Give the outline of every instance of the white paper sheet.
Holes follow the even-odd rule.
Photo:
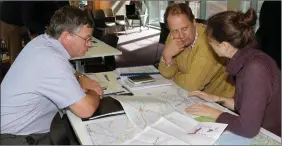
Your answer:
[[[153,128],[149,126],[142,131],[142,132],[137,135],[132,139],[121,144],[124,145],[186,145],[188,144],[184,142],[179,139],[165,133]]]
[[[173,105],[172,107],[169,103],[164,101],[153,97],[143,96],[145,97],[139,96],[111,96],[113,97],[120,101],[129,120],[135,125],[141,129],[143,129],[147,126],[155,122],[160,118],[163,116],[168,114],[174,111]]]
[[[89,78],[97,81],[100,85],[100,86],[105,88],[107,89],[102,91],[104,91],[104,95],[110,94],[113,93],[118,93],[125,92],[123,93],[127,92],[117,81],[117,75],[112,72],[101,72],[103,73],[98,73],[92,74],[94,73],[86,74]],[[108,77],[109,81],[106,79],[105,74]]]
[[[183,115],[177,112],[173,112],[163,118],[163,117],[153,124],[150,126],[158,130],[174,137],[176,137],[182,141],[183,141],[188,144],[197,145],[207,145],[214,144],[219,137],[227,126],[227,124],[215,123],[201,122],[197,122],[197,121],[193,119]]]
[[[86,128],[92,140],[93,144],[98,145],[114,145],[122,143],[132,138],[136,135],[142,131],[133,125],[131,123],[125,115],[117,116],[93,120],[86,122]]]

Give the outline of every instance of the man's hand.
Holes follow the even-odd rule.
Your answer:
[[[203,116],[209,117],[215,119],[217,119],[222,112],[222,111],[216,109],[203,104],[195,104],[191,106],[186,108],[185,111],[186,112],[194,115]]]
[[[165,45],[164,52],[163,51],[163,56],[166,62],[173,59],[171,58],[176,55],[182,51],[184,50],[184,46],[185,46],[184,42],[180,39],[172,38],[172,39],[168,41]]]
[[[219,99],[219,97],[215,95],[208,94],[204,92],[200,91],[192,91],[194,92],[190,92],[188,95],[188,97],[195,96],[196,96],[210,102],[217,102]]]
[[[84,92],[88,92],[88,90],[94,90],[100,97],[103,93],[103,91],[101,87],[97,81],[91,79],[86,76],[84,76],[79,79],[79,80],[81,87],[84,91]]]

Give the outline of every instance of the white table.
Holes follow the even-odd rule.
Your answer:
[[[99,40],[95,38],[94,37],[94,41],[97,43],[93,43],[93,46],[89,48],[89,49],[84,56],[80,57],[74,57],[69,60],[74,60],[76,64],[76,70],[80,72],[84,73],[84,66],[81,64],[83,59],[92,58],[101,57],[110,56],[121,55],[122,53],[122,52]]]
[[[261,145],[258,141],[263,137],[266,136],[271,138],[269,139],[273,139],[279,142],[281,142],[281,138],[266,130],[262,128],[261,127],[260,133],[253,139],[245,138],[234,134],[228,131],[225,131],[221,136],[216,143],[216,144],[221,145],[245,145],[253,143]],[[86,124],[92,123],[96,121],[95,120],[91,121],[82,121],[81,118],[80,118],[76,116],[70,111],[66,111],[66,113],[75,132],[79,140],[82,145],[94,145],[87,131]],[[140,90],[133,92],[135,96],[136,95],[141,95],[142,97],[142,90]],[[167,87],[170,87],[168,86],[164,87],[159,87],[159,89],[163,88],[163,90],[166,90]],[[263,145],[267,144],[267,142],[266,142],[262,144]],[[143,93],[149,93],[147,92],[143,91],[145,92]],[[125,116],[127,115],[123,115],[121,116]]]

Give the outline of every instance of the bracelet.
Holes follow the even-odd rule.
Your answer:
[[[166,63],[163,56],[161,58],[161,62],[163,62],[166,67],[171,67],[173,64],[173,60],[168,64]]]

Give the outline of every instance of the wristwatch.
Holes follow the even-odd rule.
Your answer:
[[[77,80],[79,81],[80,78],[86,75],[82,74],[78,76]]]

